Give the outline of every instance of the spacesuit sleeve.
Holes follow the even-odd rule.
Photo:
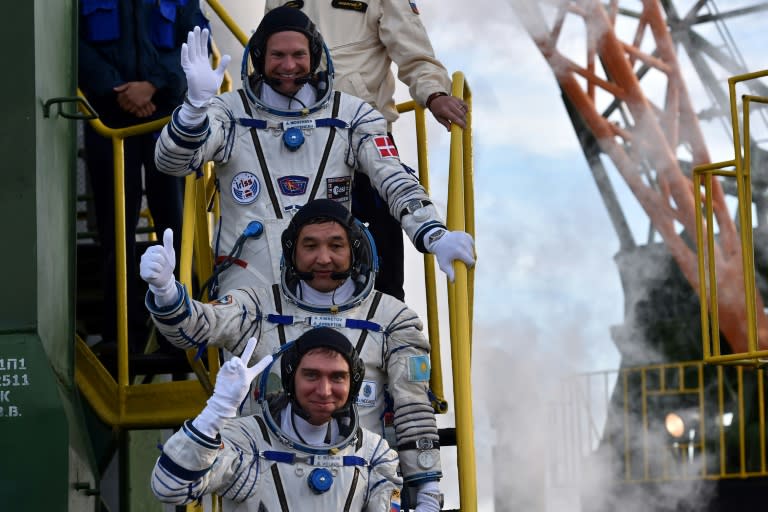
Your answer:
[[[244,501],[255,493],[259,462],[258,453],[254,453],[252,440],[249,436],[247,427],[241,427],[243,422],[254,421],[251,417],[231,421],[223,430],[221,436],[214,439],[196,430],[190,421],[185,422],[181,429],[171,436],[164,445],[162,452],[153,469],[151,480],[151,488],[156,497],[164,503],[183,504],[194,502],[206,494],[214,493],[236,501]]]
[[[164,307],[156,307],[149,291],[145,303],[157,328],[170,343],[181,349],[200,349],[207,346],[224,348],[236,356],[242,353],[250,337],[260,338],[261,318],[261,306],[259,297],[254,289],[233,290],[223,297],[211,303],[204,303],[191,299],[183,286],[176,284],[181,294],[177,303]],[[255,354],[250,362],[254,362],[259,358]]]
[[[398,457],[396,452],[390,448],[387,442],[380,435],[364,430],[364,445],[368,454],[367,458],[370,462],[370,473],[368,481],[368,500],[363,512],[389,512],[393,510],[400,510],[400,503],[402,484],[402,480],[398,473]]]
[[[176,176],[184,176],[201,168],[204,163],[211,161],[222,163],[227,161],[232,151],[236,134],[236,123],[234,114],[220,97],[215,97],[208,108],[205,121],[199,126],[186,126],[179,119],[180,106],[172,113],[171,120],[163,129],[155,147],[155,162],[158,169],[162,172]]]
[[[421,106],[425,106],[428,97],[435,92],[451,93],[451,81],[445,68],[440,61],[436,59],[429,37],[419,15],[412,10],[412,3],[404,1],[381,0],[382,10],[379,27],[379,36],[386,48],[391,59],[397,66],[399,79],[409,87],[410,94]]]
[[[418,251],[427,252],[423,239],[425,234],[433,228],[445,226],[434,205],[414,174],[408,171],[401,163],[398,152],[391,137],[387,133],[386,122],[378,111],[369,107],[359,109],[364,113],[354,119],[352,124],[350,141],[352,165],[368,176],[372,185],[387,203],[391,215],[398,220]],[[411,201],[420,201],[423,206],[416,215],[407,212],[406,207]],[[362,101],[357,99],[345,95],[349,101]]]
[[[414,312],[398,301],[403,307],[387,329],[390,333],[386,345],[385,361],[387,376],[388,389],[393,401],[394,421],[401,471],[406,485],[442,478],[440,455],[438,444],[439,438],[435,415],[429,395],[430,363],[429,343],[422,333],[422,322]],[[435,444],[435,448],[421,449],[431,443]]]

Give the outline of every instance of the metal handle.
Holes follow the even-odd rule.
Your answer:
[[[94,109],[85,98],[78,96],[73,96],[71,97],[60,97],[52,98],[46,101],[43,106],[43,116],[46,118],[50,117],[50,109],[53,104],[57,105],[57,115],[68,119],[87,120],[98,118],[98,115]],[[62,111],[62,103],[78,103],[86,112],[78,113],[80,112],[70,113]]]
[[[85,495],[90,496],[95,496],[100,495],[100,491],[96,488],[92,488],[89,483],[85,482],[76,482],[73,487],[78,491],[82,491]]]

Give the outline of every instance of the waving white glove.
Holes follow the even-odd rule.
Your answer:
[[[154,245],[149,247],[142,256],[140,262],[140,277],[148,283],[150,291],[154,294],[156,304],[161,307],[173,304],[178,300],[179,294],[173,272],[175,268],[176,255],[173,245],[173,229],[167,228],[163,235],[163,245]]]
[[[192,106],[203,109],[216,94],[222,82],[225,71],[230,59],[229,55],[223,55],[218,66],[215,70],[211,68],[208,53],[209,30],[195,26],[193,30],[189,32],[187,42],[181,45],[181,65],[186,75],[188,90],[187,97]]]
[[[468,266],[473,266],[475,262],[474,255],[474,242],[472,238],[468,233],[461,231],[448,231],[441,228],[437,228],[428,232],[425,236],[425,246],[429,252],[435,255],[440,269],[445,273],[450,282],[453,282],[455,278],[453,266],[453,261],[458,260],[463,262]]]
[[[273,360],[273,355],[268,355],[251,367],[247,366],[257,345],[257,339],[251,336],[241,356],[234,356],[222,366],[218,373],[213,395],[208,399],[206,407],[193,421],[193,425],[201,432],[211,437],[215,437],[223,425],[226,419],[236,417],[239,406],[245,399],[249,392],[251,383]]]
[[[438,481],[431,481],[420,485],[417,491],[415,512],[439,512],[441,509],[440,497],[441,495]]]
[[[196,27],[188,33],[187,42],[182,44],[181,53],[181,64],[187,78],[187,97],[178,113],[179,119],[184,126],[193,127],[201,126],[205,119],[206,111],[211,99],[215,96],[222,82],[226,68],[230,61],[230,55],[223,55],[217,68],[212,70],[208,55],[208,48],[209,30]]]

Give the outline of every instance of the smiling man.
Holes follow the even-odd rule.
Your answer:
[[[287,96],[291,96],[300,90],[304,84],[303,80],[310,75],[310,57],[308,49],[308,41],[305,35],[299,32],[290,31],[276,33],[270,37],[264,65],[265,75],[270,78],[270,84],[275,91]]]
[[[282,391],[260,400],[261,409],[252,416],[235,418],[237,408],[248,393],[252,381],[264,370],[268,375],[274,360],[270,356],[250,367],[248,363],[256,347],[255,337],[249,340],[242,357],[235,357],[223,365],[217,377],[214,393],[201,413],[188,422],[167,441],[152,473],[151,489],[160,501],[179,505],[193,503],[206,494],[215,493],[224,497],[223,510],[347,510],[353,512],[387,512],[400,509],[400,478],[397,474],[397,455],[380,436],[359,427],[354,401],[364,379],[364,366],[348,339],[336,330],[321,327],[306,332],[275,355],[280,359]]]

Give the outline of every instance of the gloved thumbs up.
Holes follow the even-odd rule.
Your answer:
[[[169,255],[170,260],[175,268],[175,250],[173,245],[174,239],[173,232],[171,228],[167,228],[163,234],[163,246],[167,255]]]
[[[141,257],[140,266],[140,274],[142,279],[148,283],[150,292],[154,295],[156,305],[162,307],[174,304],[178,299],[179,293],[174,276],[175,262],[176,257],[173,245],[173,231],[169,228],[163,232],[163,245],[154,245],[149,247]]]

